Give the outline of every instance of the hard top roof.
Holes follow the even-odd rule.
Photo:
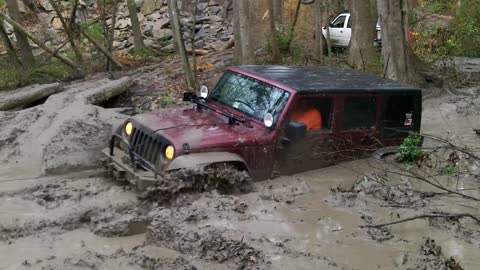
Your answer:
[[[405,85],[395,81],[386,79],[373,75],[368,74],[350,69],[342,69],[330,67],[304,67],[282,66],[238,66],[238,70],[280,83],[293,89],[300,93],[333,92],[341,91],[342,92],[371,92],[404,91],[421,91],[412,86]]]

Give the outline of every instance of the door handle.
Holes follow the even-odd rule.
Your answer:
[[[340,31],[340,33],[343,33],[343,31]]]

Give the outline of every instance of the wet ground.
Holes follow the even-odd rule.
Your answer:
[[[83,171],[72,174],[49,177],[39,177],[27,169],[20,171],[16,165],[0,165],[0,269],[456,269],[479,269],[480,225],[474,218],[480,216],[480,166],[479,153],[480,137],[473,131],[480,128],[480,91],[477,87],[459,91],[460,95],[446,95],[424,101],[423,132],[442,139],[425,139],[427,154],[419,163],[405,164],[396,163],[394,155],[382,160],[364,159],[291,176],[286,176],[253,184],[251,190],[242,190],[231,195],[224,191],[180,192],[161,199],[134,192],[130,187],[113,182],[103,175],[103,170]],[[390,226],[374,226],[388,222],[401,222]],[[431,217],[414,218],[424,214]],[[399,221],[412,217],[412,221]]]

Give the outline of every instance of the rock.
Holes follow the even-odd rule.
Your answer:
[[[197,4],[197,9],[200,11],[202,11],[206,9],[208,5],[209,4],[205,2],[201,2]]]
[[[155,40],[165,39],[167,38],[171,38],[172,36],[172,30],[170,29],[162,29],[157,25],[153,28],[152,33],[152,35]]]
[[[147,22],[143,27],[143,34],[147,36],[152,36],[152,31],[155,25],[155,23],[151,21],[147,21]]]
[[[211,6],[213,7],[208,7],[207,11],[207,15],[218,15],[222,9],[223,8],[221,8],[218,6]]]
[[[116,22],[115,27],[117,29],[124,29],[128,27],[131,27],[131,23],[130,18],[124,18],[126,19],[121,19]]]
[[[142,13],[139,13],[137,14],[139,22],[142,23],[144,21],[145,17]]]
[[[147,20],[150,21],[156,21],[162,17],[162,15],[160,13],[156,12],[151,14],[150,14],[146,16]]]
[[[9,23],[5,21],[4,22],[4,28],[9,35],[13,33],[14,31],[14,30],[13,26]]]
[[[63,28],[63,26],[61,22],[60,18],[56,17],[52,20],[51,25],[54,28],[52,29],[58,30],[62,30]]]
[[[144,0],[141,10],[142,13],[145,14],[150,14],[157,10],[161,9],[163,6],[164,5],[163,0]]]
[[[152,39],[144,39],[144,44],[147,48],[151,48],[154,47],[155,43]]]

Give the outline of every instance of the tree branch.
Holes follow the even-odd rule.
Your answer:
[[[456,218],[454,219],[464,218],[468,217],[475,221],[480,225],[480,218],[468,213],[463,213],[459,214],[425,214],[414,216],[408,218],[402,219],[395,221],[386,223],[376,224],[361,225],[358,227],[363,228],[378,228],[380,227],[393,225],[406,222],[411,221],[418,219],[433,218]]]

